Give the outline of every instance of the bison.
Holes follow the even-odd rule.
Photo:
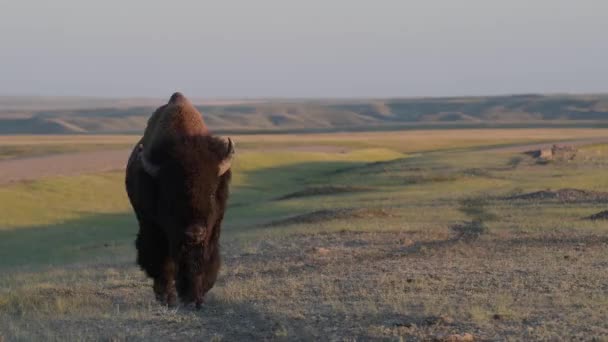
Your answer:
[[[209,133],[199,112],[181,93],[174,93],[166,105],[159,107],[150,118],[143,136],[132,151],[127,164],[125,184],[128,196],[139,224],[139,229],[135,243],[137,251],[137,263],[154,282],[153,290],[160,303],[175,307],[178,298],[185,303],[195,303],[197,309],[201,307],[204,296],[214,285],[220,266],[219,238],[229,192],[229,184],[231,177],[231,161],[234,154],[234,145],[231,139],[214,136]]]

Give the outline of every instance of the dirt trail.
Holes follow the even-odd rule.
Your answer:
[[[55,176],[72,176],[81,174],[117,170],[121,170],[125,168],[128,157],[131,151],[130,149],[122,149],[120,150],[113,150],[60,154],[38,157],[0,161],[0,184],[32,180],[40,178]]]
[[[56,154],[44,156],[4,160],[0,160],[0,184],[4,184],[55,176],[72,176],[82,174],[118,170],[123,170],[126,165],[127,159],[131,151],[130,149],[120,149],[72,153]],[[280,148],[275,148],[278,150],[316,152],[328,152],[342,153],[349,149],[339,147],[325,146],[314,146],[300,146]],[[275,150],[273,147],[264,151]],[[242,151],[251,149],[240,149]]]

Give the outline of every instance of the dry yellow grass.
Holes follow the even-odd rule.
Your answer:
[[[251,147],[280,147],[287,148],[291,146],[335,146],[348,148],[375,147],[390,148],[402,152],[415,152],[444,149],[465,148],[478,146],[497,145],[497,146],[530,142],[542,142],[602,138],[608,138],[608,129],[464,129],[462,130],[422,130],[408,131],[314,134],[238,135],[234,137],[237,142]]]
[[[231,135],[238,141],[245,143],[255,143],[260,145],[281,143],[294,144],[304,143],[313,145],[319,142],[330,144],[334,143],[338,145],[353,143],[376,143],[390,141],[408,143],[413,145],[405,147],[412,150],[426,149],[430,147],[450,147],[456,145],[498,144],[512,142],[562,140],[601,137],[608,137],[608,129],[573,129],[567,128],[561,129],[547,128],[545,129],[463,129],[449,130],[445,129],[435,130],[390,131],[382,132],[354,132],[332,133],[290,134]],[[0,146],[5,145],[69,144],[117,144],[134,143],[139,139],[139,135],[12,135],[10,136],[0,136]]]
[[[269,340],[292,341],[331,340],[429,340],[452,334],[471,334],[482,341],[511,337],[517,340],[559,340],[605,338],[608,334],[605,316],[608,305],[608,298],[602,287],[608,280],[606,272],[598,272],[597,262],[606,258],[606,237],[583,234],[558,234],[549,239],[543,235],[484,235],[474,240],[459,240],[442,227],[430,227],[425,231],[310,233],[286,237],[257,239],[248,250],[231,240],[224,244],[224,268],[220,279],[200,313],[183,307],[171,311],[153,302],[148,280],[132,266],[122,265],[76,266],[66,269],[53,269],[45,272],[10,275],[0,282],[0,330],[19,340],[62,340],[76,338],[80,340],[211,340],[220,336],[227,340]],[[27,323],[36,320],[34,327]]]

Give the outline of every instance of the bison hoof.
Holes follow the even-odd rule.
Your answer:
[[[202,307],[204,300],[204,298],[199,298],[195,300],[195,308],[198,310],[200,310]]]
[[[175,295],[173,295],[169,294],[167,297],[167,301],[166,303],[169,308],[173,308],[177,306],[177,299]]]

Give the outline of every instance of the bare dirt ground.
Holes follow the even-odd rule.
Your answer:
[[[41,178],[57,176],[73,176],[81,174],[119,170],[123,170],[126,166],[126,162],[131,151],[130,149],[121,149],[119,150],[95,151],[87,152],[69,153],[0,161],[0,184],[4,184],[25,181],[29,181]],[[346,150],[344,148],[328,146],[293,146],[295,147],[277,148],[271,150],[285,150],[297,152],[311,152],[342,153]]]
[[[0,184],[34,180],[36,179],[55,176],[73,176],[86,173],[120,170],[124,169],[131,149],[71,153],[20,159],[0,161]]]
[[[276,336],[256,336],[256,338],[277,338],[277,326],[286,329],[288,339],[317,340],[400,340],[458,340],[456,336],[473,335],[476,340],[544,340],[575,339],[579,337],[605,336],[608,328],[601,312],[603,305],[591,299],[604,297],[606,276],[602,260],[608,240],[601,236],[578,234],[533,235],[523,236],[467,235],[445,232],[445,236],[421,231],[404,233],[359,233],[347,232],[300,236],[282,241],[268,241],[257,246],[249,253],[228,256],[218,295],[229,298],[238,297],[242,301],[264,309],[266,319],[250,323],[267,329]],[[238,292],[231,286],[236,282],[245,282],[248,292]],[[270,294],[265,284],[283,284],[280,291]],[[251,269],[256,270],[254,279],[248,279]],[[267,312],[275,312],[274,319],[268,319]],[[579,324],[579,318],[586,321],[585,327]]]

